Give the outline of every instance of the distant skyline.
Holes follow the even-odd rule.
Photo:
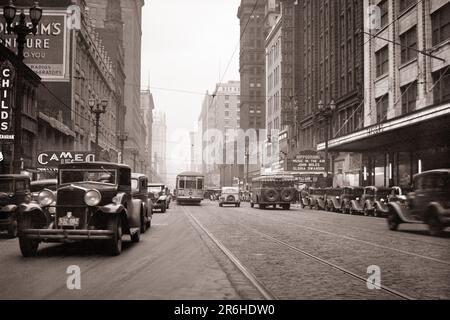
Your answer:
[[[239,21],[236,14],[241,0],[169,0],[146,0],[143,10],[142,37],[142,53],[141,84],[143,89],[148,88],[150,83],[150,89],[153,94],[156,109],[165,112],[167,117],[167,123],[168,173],[172,175],[188,167],[190,145],[188,131],[196,131],[196,125],[204,95],[207,91],[212,92],[219,81],[240,80],[239,71],[239,42]],[[225,70],[234,52],[234,56],[225,75]]]

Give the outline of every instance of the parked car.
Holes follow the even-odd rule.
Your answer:
[[[321,210],[325,210],[325,194],[326,190],[322,188],[310,188],[309,191],[308,206],[312,209]]]
[[[142,223],[140,232],[145,233],[150,223],[151,225],[151,220],[153,212],[153,205],[152,201],[149,197],[147,190],[148,181],[148,177],[146,175],[138,173],[131,173],[131,194],[133,199],[140,201],[141,205],[141,212],[142,220],[146,223]]]
[[[86,240],[103,242],[107,251],[112,255],[119,255],[122,250],[122,236],[126,234],[130,235],[133,242],[139,242],[144,223],[147,227],[151,227],[151,215],[143,211],[143,203],[140,198],[133,196],[131,181],[131,168],[125,165],[103,162],[82,162],[76,163],[61,164],[59,167],[57,193],[47,189],[41,191],[38,197],[38,204],[30,203],[21,207],[18,216],[20,250],[23,256],[28,257],[36,255],[40,242],[69,242]],[[55,207],[54,214],[48,209]]]
[[[224,204],[229,205],[233,205],[236,207],[240,207],[240,196],[239,187],[223,187],[221,190],[221,195],[219,198],[219,207],[223,207]]]
[[[256,203],[260,209],[264,209],[271,205],[274,208],[280,206],[285,210],[289,210],[292,201],[294,200],[296,191],[295,186],[295,178],[291,175],[268,175],[259,177],[252,179],[252,186],[251,207],[254,207]]]
[[[340,197],[342,193],[342,189],[340,188],[329,188],[325,189],[325,202],[324,206],[327,211],[339,212],[341,209],[341,202]]]
[[[299,201],[301,208],[305,208],[305,207],[309,206],[309,198],[310,196],[309,191],[308,191],[304,189],[304,190],[299,191]]]
[[[353,215],[354,214],[363,214],[366,216],[372,214],[374,208],[373,205],[373,200],[376,193],[376,187],[372,186],[366,186],[368,187],[364,187],[364,189],[363,193],[360,197],[356,197],[355,199],[350,201],[350,206],[349,213]]]
[[[25,175],[0,175],[0,231],[7,230],[9,238],[15,238],[18,233],[18,228],[17,213],[20,205],[30,203],[31,199],[30,182],[30,178]]]
[[[45,179],[41,180],[31,181],[30,188],[32,195],[32,200],[36,202],[38,201],[38,197],[39,193],[45,189],[48,189],[52,191],[56,191],[57,183],[57,179]]]
[[[397,201],[389,202],[388,207],[387,221],[390,230],[396,230],[401,223],[423,223],[427,224],[431,235],[436,236],[441,234],[444,229],[450,225],[450,169],[442,169],[423,172],[414,176],[414,184],[413,191],[407,195],[407,199],[403,202]]]
[[[350,213],[351,205],[351,201],[361,197],[364,191],[364,188],[360,187],[354,187],[349,186],[342,188],[341,194],[339,197],[340,203],[341,201],[340,208],[340,212],[345,214],[349,214]]]
[[[165,213],[168,208],[169,210],[170,204],[171,196],[169,191],[165,184],[157,183],[149,183],[147,186],[147,191],[148,195],[152,202],[154,210],[155,209],[159,209],[163,213]]]

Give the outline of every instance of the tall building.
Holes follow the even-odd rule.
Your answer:
[[[104,99],[108,101],[106,113],[101,116],[99,134],[100,160],[116,161],[118,152],[116,139],[117,127],[117,116],[121,103],[120,98],[123,88],[120,83],[120,72],[116,72],[117,48],[111,40],[105,47],[105,42],[101,38],[101,30],[96,30],[85,0],[63,0],[59,1],[43,0],[39,2],[43,9],[43,16],[37,29],[42,30],[35,36],[29,36],[27,41],[28,45],[25,52],[26,56],[24,62],[42,78],[42,84],[38,89],[36,94],[38,101],[38,122],[39,138],[37,146],[37,152],[51,151],[92,151],[96,148],[95,141],[95,129],[88,103],[90,98]],[[73,17],[73,12],[68,12],[68,8],[75,3],[80,9],[79,28],[72,28],[70,17]],[[14,2],[18,8],[26,8],[30,7],[30,1],[18,0]],[[5,44],[11,46],[15,46],[11,36],[4,34]],[[117,21],[111,18],[111,28]],[[0,5],[4,5],[8,1],[1,1]],[[113,56],[107,50],[114,51]],[[37,167],[37,159],[33,159]]]
[[[124,74],[126,75],[124,93],[124,105],[126,109],[125,118],[125,129],[128,134],[128,139],[125,144],[124,162],[134,167],[134,171],[145,171],[146,164],[149,166],[145,151],[146,139],[146,129],[144,120],[142,116],[140,105],[141,76],[140,72],[141,64],[142,13],[142,8],[144,4],[144,0],[112,0],[114,4],[114,8],[118,9],[120,4],[121,14],[121,18],[123,22],[123,36],[124,59]],[[89,4],[91,12],[95,17],[95,25],[100,28],[110,21],[106,18],[108,1],[102,0],[86,0]]]
[[[166,115],[163,111],[154,110],[153,113],[152,136],[152,173],[151,180],[154,182],[167,182],[167,149],[166,151],[167,140],[166,142],[167,136]]]
[[[364,96],[364,86],[363,82],[364,70],[363,39],[362,30],[365,24],[363,1],[305,0],[281,0],[282,20],[289,15],[286,33],[292,25],[293,34],[287,33],[287,38],[293,42],[281,48],[282,62],[293,53],[293,64],[288,63],[287,71],[293,69],[293,76],[286,73],[280,78],[293,79],[293,94],[288,93],[291,88],[287,82],[286,91],[282,96],[281,109],[285,111],[282,117],[282,137],[280,137],[280,149],[288,154],[286,159],[293,159],[300,153],[308,152],[315,153],[318,145],[327,139],[339,136],[362,127],[362,108]],[[359,169],[356,164],[360,161],[360,154],[334,152],[329,154],[330,171],[341,175],[334,182],[335,186],[339,185],[358,184]],[[336,108],[330,120],[319,112],[319,103],[327,106],[334,103]],[[307,181],[315,181],[325,175],[325,171],[316,173],[315,178]],[[321,158],[325,158],[324,149],[320,149]]]
[[[265,29],[265,9],[266,3],[262,0],[241,0],[237,15],[240,21],[240,80],[241,86],[240,90],[241,94],[240,104],[241,118],[240,127],[245,130],[252,129],[264,129],[266,124],[265,107],[265,38],[266,34]],[[259,175],[260,171],[260,163],[254,165],[250,165],[249,172],[249,177]],[[251,155],[255,158],[259,159],[259,155]],[[265,137],[260,137],[260,139],[265,139]]]
[[[146,157],[147,161],[146,161],[144,173],[150,178],[152,174],[151,168],[152,170],[151,158],[152,160],[152,137],[153,115],[153,111],[155,107],[153,96],[150,89],[141,91],[141,109],[143,116],[145,124],[146,132]]]
[[[266,128],[272,139],[277,139],[276,148],[273,143],[267,144],[265,152],[267,159],[273,159],[272,163],[268,161],[264,162],[265,172],[272,172],[278,169],[287,169],[285,168],[276,168],[279,159],[285,157],[291,151],[288,141],[290,134],[289,130],[294,124],[293,112],[294,96],[294,6],[292,1],[268,1],[266,9],[266,16],[268,35],[265,42],[266,60]],[[281,154],[274,154],[277,152]]]
[[[353,164],[360,170],[359,180],[361,185],[391,186],[395,185],[410,186],[414,174],[426,170],[450,166],[449,154],[450,146],[450,65],[450,0],[398,1],[389,0],[375,1],[364,0],[364,12],[374,12],[371,18],[372,23],[364,26],[364,85],[366,93],[362,110],[361,126],[354,126],[343,135],[330,140],[329,149],[334,152],[347,151],[361,154],[361,160]],[[350,116],[347,123],[354,123],[355,119]],[[325,144],[319,144],[318,149],[323,150]]]

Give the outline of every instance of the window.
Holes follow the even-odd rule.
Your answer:
[[[387,73],[388,71],[389,63],[388,50],[388,46],[386,46],[381,49],[375,53],[376,57],[376,73],[377,77],[379,77]]]
[[[224,107],[227,109],[229,108],[229,103],[225,103]]]
[[[389,101],[388,97],[390,96],[387,94],[383,96],[377,99],[376,98],[377,117],[377,123],[379,123],[385,121],[387,117],[387,113]]]
[[[380,9],[381,13],[381,28],[383,28],[387,25],[388,21],[388,1],[386,0],[382,0],[378,5]]]
[[[229,96],[227,95],[225,95],[225,100],[229,100]]]
[[[400,12],[402,12],[411,7],[412,5],[417,3],[417,0],[400,0]]]
[[[408,62],[417,57],[417,51],[413,49],[417,49],[417,29],[418,28],[414,27],[404,33],[400,36],[401,48],[401,62],[402,64]]]
[[[411,112],[415,110],[417,97],[417,83],[416,81],[414,82],[404,86],[401,88],[402,100],[402,114],[405,114]]]
[[[447,70],[446,74],[444,72],[445,69],[433,73],[434,93],[434,97],[435,103],[439,103],[450,100],[450,70]]]
[[[434,46],[450,38],[450,2],[431,15],[432,23],[432,40]]]

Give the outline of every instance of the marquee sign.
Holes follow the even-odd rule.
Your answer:
[[[95,162],[95,154],[89,151],[47,151],[39,154],[38,157],[38,163],[45,167],[57,168],[59,164],[78,162]]]
[[[325,172],[325,160],[317,152],[313,151],[306,151],[298,153],[295,158],[287,161],[287,165],[288,171],[310,173],[314,173],[319,174]]]

